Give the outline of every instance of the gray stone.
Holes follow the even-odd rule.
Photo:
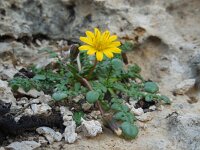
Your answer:
[[[137,119],[142,122],[146,122],[152,120],[153,118],[152,114],[149,112],[145,113],[141,114],[143,115],[137,116],[136,117]]]
[[[78,138],[78,136],[76,132],[75,133],[76,127],[75,121],[67,121],[66,123],[65,121],[65,126],[66,126],[65,130],[63,134],[64,137],[66,142],[69,143],[74,143]]]
[[[82,118],[81,129],[84,134],[84,136],[91,137],[97,136],[97,134],[104,132],[102,131],[102,127],[99,121],[93,120],[87,121],[83,119]]]
[[[185,80],[176,85],[175,93],[178,94],[182,95],[189,91],[193,86],[194,88],[195,83],[195,79],[188,79],[186,80]]]
[[[48,127],[40,127],[35,130],[39,133],[39,134],[44,135],[50,144],[53,144],[51,143],[56,142],[61,141],[62,137],[62,134],[60,132],[56,132],[52,129]]]
[[[12,106],[15,106],[16,105],[16,101],[15,97],[14,97],[10,87],[8,87],[8,83],[9,82],[5,81],[0,80],[0,96],[1,100],[5,102],[6,103],[12,103]]]
[[[43,103],[41,104],[31,104],[31,108],[33,112],[34,115],[41,114],[47,114],[51,113],[51,109],[53,109],[47,104]]]
[[[23,141],[21,142],[14,142],[10,144],[7,146],[6,145],[6,149],[17,150],[33,150],[40,147],[42,145],[34,141]]]
[[[169,136],[171,140],[175,145],[177,149],[188,150],[200,150],[200,116],[197,114],[185,114],[183,115],[172,115],[169,119],[168,123],[169,131]]]
[[[18,90],[17,91],[22,94],[30,96],[36,98],[42,95],[44,95],[44,92],[40,91],[40,92],[35,89],[32,89],[27,92],[25,92],[22,88],[18,88]]]

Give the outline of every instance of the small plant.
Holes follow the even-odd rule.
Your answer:
[[[55,102],[66,101],[71,102],[75,96],[83,95],[85,102],[95,105],[94,109],[99,109],[104,123],[118,135],[121,135],[128,139],[132,139],[136,137],[138,133],[138,129],[135,123],[136,119],[133,113],[131,113],[129,107],[125,104],[130,101],[130,98],[136,101],[143,100],[147,102],[156,102],[161,101],[167,104],[171,104],[168,97],[158,94],[159,89],[156,83],[149,81],[145,81],[140,74],[141,68],[136,64],[125,67],[123,55],[132,47],[131,43],[126,43],[122,45],[117,39],[117,35],[110,35],[109,30],[102,33],[95,27],[94,32],[86,31],[86,37],[80,37],[80,40],[86,44],[79,47],[73,45],[70,50],[70,58],[68,59],[59,57],[55,54],[51,52],[51,57],[57,57],[56,68],[50,68],[52,69],[30,67],[29,71],[33,73],[33,77],[17,76],[10,81],[10,85],[15,92],[20,87],[27,91],[28,91],[32,88],[43,91],[48,94],[51,94]],[[75,110],[73,117],[78,126],[81,124],[81,117],[84,117],[84,112],[80,104],[79,110]]]

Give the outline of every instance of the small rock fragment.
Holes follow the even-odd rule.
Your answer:
[[[91,137],[93,137],[100,133],[102,133],[102,128],[100,122],[98,121],[93,120],[87,121],[83,119],[82,118],[81,128],[82,132],[83,130],[84,136]]]
[[[90,104],[87,102],[83,104],[82,105],[82,109],[85,111],[89,110],[93,105],[94,104]]]
[[[43,103],[47,103],[51,101],[52,99],[53,98],[49,95],[44,95],[46,94],[42,95],[36,99],[33,99],[32,102],[34,103],[38,102]]]
[[[0,80],[0,96],[2,101],[6,103],[12,103],[12,106],[16,106],[16,101],[15,97],[14,97],[10,87],[8,87],[8,83],[9,82],[5,81]]]
[[[38,142],[42,145],[47,145],[48,143],[48,142],[44,137],[40,136],[38,140]]]
[[[44,93],[45,92],[41,91],[40,92],[35,89],[31,89],[30,91],[26,92],[21,88],[20,87],[17,91],[21,94],[30,96],[36,98],[42,95],[44,95]]]
[[[131,101],[130,103],[126,103],[126,104],[130,109],[130,111],[134,114],[139,116],[143,114],[144,114],[144,112],[142,108],[137,108],[136,110],[135,105],[136,104],[135,101]]]
[[[61,105],[60,110],[62,116],[67,115],[72,116],[74,114],[68,109],[70,108],[62,106]]]
[[[62,137],[62,134],[60,132],[56,132],[52,129],[48,127],[40,127],[35,130],[39,133],[39,134],[44,135],[50,144],[54,142],[54,141],[59,142],[57,141],[61,141]]]
[[[155,111],[156,110],[156,106],[154,105],[153,105],[149,107],[150,110]]]
[[[42,103],[42,104],[37,105],[39,104],[32,104],[31,107],[32,110],[34,115],[39,114],[49,114],[50,113],[52,108],[47,104]]]
[[[89,115],[89,116],[92,120],[92,117],[94,119],[98,119],[100,117],[101,113],[100,111],[92,111]]]
[[[144,112],[142,108],[139,108],[137,109],[133,107],[131,109],[131,113],[132,111],[135,115],[139,116],[143,114],[144,114]]]
[[[65,124],[66,126],[65,130],[63,134],[63,135],[65,139],[66,142],[69,143],[74,143],[77,139],[78,137],[76,131],[75,133],[76,127],[75,121],[69,121]]]
[[[41,146],[41,144],[34,141],[24,141],[20,142],[14,142],[7,146],[6,145],[6,149],[19,150],[33,150]]]
[[[65,130],[63,134],[64,137],[66,142],[69,143],[73,143],[77,140],[78,136],[76,132],[75,133],[76,128],[76,124],[74,120],[73,122],[73,117],[72,119],[73,114],[69,109],[68,107],[61,106],[60,109],[61,114],[63,117],[63,121],[64,121],[63,125],[66,126]]]
[[[182,95],[189,91],[193,86],[194,88],[195,83],[195,79],[188,79],[181,82],[182,83],[177,84],[175,90],[173,91],[177,94]]]
[[[137,119],[142,122],[146,122],[152,120],[153,118],[152,114],[148,112],[146,113],[145,113],[139,116],[136,116]]]
[[[73,102],[74,100],[77,104],[81,99],[84,99],[85,98],[83,94],[81,94],[73,98]]]

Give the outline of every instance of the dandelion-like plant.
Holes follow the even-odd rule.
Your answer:
[[[79,47],[79,50],[82,51],[87,51],[87,54],[90,55],[96,55],[97,62],[98,61],[102,61],[104,56],[104,55],[109,58],[111,58],[113,57],[113,53],[121,53],[121,49],[117,47],[119,47],[121,45],[119,41],[117,41],[117,36],[115,35],[110,35],[110,32],[108,31],[104,31],[106,32],[101,33],[98,28],[95,28],[94,31],[94,33],[90,31],[86,31],[86,37],[80,37],[80,40],[85,43],[87,44]]]

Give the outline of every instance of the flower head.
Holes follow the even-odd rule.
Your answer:
[[[112,58],[113,57],[113,53],[121,53],[121,49],[117,48],[121,45],[119,41],[115,41],[117,40],[117,36],[115,35],[110,35],[110,32],[108,31],[106,31],[102,33],[98,30],[100,29],[95,28],[94,31],[94,33],[90,31],[86,31],[86,37],[80,37],[80,40],[88,45],[83,45],[79,47],[80,52],[81,51],[86,50],[88,55],[93,55],[95,54],[98,61],[102,61],[104,55],[108,57],[108,58]]]

